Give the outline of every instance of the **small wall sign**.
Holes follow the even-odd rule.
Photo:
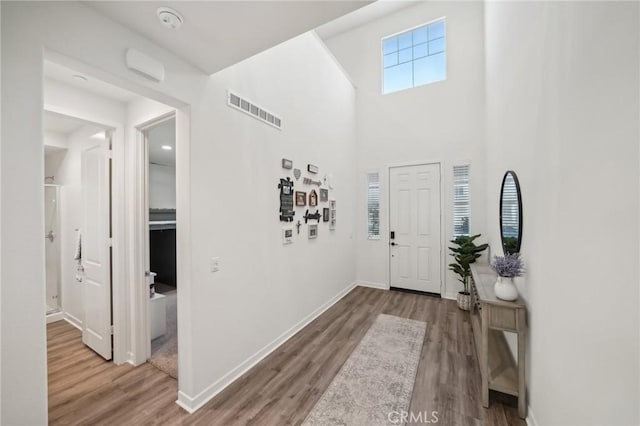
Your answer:
[[[280,190],[280,221],[289,222],[293,221],[293,217],[295,214],[293,203],[293,183],[288,176],[286,179],[280,179],[280,183],[277,185]]]
[[[293,165],[293,163],[291,160],[283,158],[282,161],[282,168],[287,169],[292,169]]]
[[[317,166],[310,164],[309,163],[307,169],[309,173],[317,174],[319,170],[319,168]]]

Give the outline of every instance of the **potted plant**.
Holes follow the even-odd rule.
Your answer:
[[[497,298],[508,301],[513,301],[517,299],[518,295],[517,289],[513,282],[513,278],[523,275],[524,269],[524,265],[519,253],[508,253],[504,256],[495,256],[491,265],[498,275],[497,280],[494,286],[494,291]]]
[[[470,310],[471,305],[471,301],[469,289],[469,281],[471,274],[470,265],[475,262],[477,258],[481,257],[481,252],[488,248],[488,244],[484,244],[477,246],[474,241],[481,236],[479,234],[471,236],[459,236],[450,242],[457,246],[449,248],[456,263],[449,264],[449,269],[459,275],[458,279],[463,285],[463,291],[459,292],[457,298],[457,303],[459,308],[465,310]]]

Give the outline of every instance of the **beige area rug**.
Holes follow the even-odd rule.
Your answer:
[[[157,368],[174,378],[178,379],[178,358],[177,335],[177,291],[173,288],[168,286],[156,285],[156,289],[167,298],[166,306],[167,314],[167,331],[165,335],[152,340],[151,345],[151,357],[149,362]]]
[[[396,316],[381,314],[349,357],[323,395],[304,421],[303,425],[331,425],[368,426],[405,424],[399,422],[399,413],[408,411],[427,325],[423,322],[401,318]]]

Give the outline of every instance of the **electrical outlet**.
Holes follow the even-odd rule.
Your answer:
[[[212,257],[211,260],[211,268],[210,266],[211,272],[218,272],[219,270],[219,257]]]

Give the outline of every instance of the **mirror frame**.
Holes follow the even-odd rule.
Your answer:
[[[507,176],[510,174],[514,181],[516,189],[517,194],[518,206],[518,238],[517,245],[515,253],[519,253],[521,248],[523,223],[522,220],[523,215],[522,212],[522,199],[520,187],[518,178],[516,174],[513,170],[508,170],[504,175],[502,180],[500,194],[500,223],[499,221],[500,228],[501,242],[503,250],[503,254],[507,254],[505,246],[503,231],[503,219],[502,215],[503,211],[503,196],[504,188]]]

